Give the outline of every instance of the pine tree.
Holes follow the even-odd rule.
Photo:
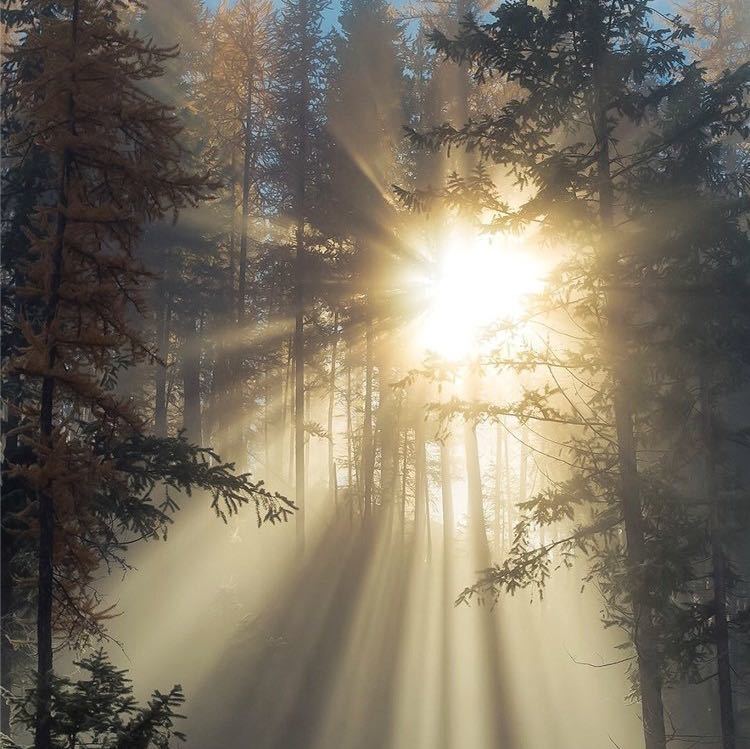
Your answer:
[[[79,668],[83,676],[74,682],[66,677],[53,677],[49,699],[52,715],[50,732],[54,746],[115,747],[119,749],[168,749],[173,738],[182,741],[186,736],[175,727],[176,720],[183,718],[176,710],[184,703],[184,696],[178,684],[166,693],[155,691],[145,707],[139,707],[133,695],[133,688],[126,672],[113,666],[101,649],[73,664]],[[11,698],[12,723],[28,731],[34,730],[41,697],[36,689],[31,688],[22,696]],[[20,745],[12,741],[2,744],[10,749],[20,749]]]
[[[294,372],[294,413],[295,499],[299,509],[296,517],[298,554],[303,554],[305,545],[305,363],[306,351],[304,326],[307,306],[311,304],[314,287],[310,278],[312,266],[308,257],[312,245],[320,244],[326,206],[325,199],[328,189],[326,167],[329,147],[325,124],[325,85],[332,51],[329,38],[323,33],[323,15],[329,5],[325,0],[287,0],[281,8],[274,35],[277,57],[274,82],[276,116],[274,132],[278,163],[280,198],[278,209],[281,216],[288,217],[294,228],[294,323],[293,344]]]
[[[697,630],[706,632],[706,646],[714,650],[718,684],[722,747],[732,749],[737,745],[730,651],[730,629],[741,630],[743,622],[732,613],[730,595],[736,577],[730,557],[737,526],[738,506],[748,489],[732,477],[732,457],[726,444],[742,440],[747,424],[736,421],[741,415],[720,414],[727,399],[748,386],[750,327],[746,298],[750,275],[750,238],[741,218],[747,209],[746,188],[750,164],[737,163],[734,141],[748,114],[742,102],[742,79],[725,78],[717,88],[706,84],[703,71],[692,69],[678,93],[663,107],[659,140],[672,144],[654,164],[646,164],[634,173],[631,192],[639,197],[631,209],[643,232],[636,241],[643,249],[633,253],[633,275],[648,292],[654,312],[645,336],[667,341],[654,349],[664,381],[660,386],[663,401],[657,404],[661,434],[672,434],[675,482],[690,487],[702,500],[693,514],[696,523],[706,526],[708,543],[696,563],[698,572],[704,573],[699,559],[711,558],[709,577],[713,582],[710,602],[693,607]],[[706,124],[674,137],[699,111]],[[731,115],[725,111],[727,93],[736,100]],[[702,576],[693,582],[693,591],[700,591]],[[696,414],[680,421],[674,414]],[[689,306],[683,303],[686,292],[692,297]]]
[[[117,1],[72,0],[53,5],[39,0],[29,5],[37,23],[25,27],[10,56],[17,71],[30,59],[34,64],[34,75],[14,77],[9,83],[26,140],[49,158],[53,188],[38,195],[32,220],[25,228],[29,237],[29,256],[20,293],[40,315],[21,314],[17,325],[22,341],[8,364],[10,373],[34,387],[35,397],[13,404],[18,420],[15,434],[33,456],[27,461],[7,465],[7,477],[24,485],[24,507],[15,515],[38,540],[37,635],[37,708],[35,712],[35,748],[52,747],[51,700],[53,677],[53,607],[57,607],[56,627],[69,632],[100,631],[103,613],[91,577],[101,560],[117,556],[126,535],[153,536],[164,529],[173,499],[156,506],[152,495],[157,481],[186,491],[195,486],[213,493],[216,510],[223,514],[253,500],[271,520],[280,516],[274,498],[245,475],[235,476],[229,465],[209,465],[216,456],[179,439],[145,438],[145,423],[134,403],[119,397],[115,387],[121,370],[151,356],[130,321],[143,309],[141,289],[150,275],[135,256],[142,224],[195,203],[205,196],[205,179],[182,169],[179,125],[172,111],[138,85],[159,75],[174,51],[153,45],[126,29],[119,16],[126,4]]]
[[[364,519],[369,521],[375,505],[376,438],[374,416],[376,355],[377,341],[381,331],[377,324],[390,314],[388,300],[398,243],[393,233],[398,224],[396,209],[390,198],[390,186],[398,174],[404,87],[402,28],[385,3],[353,1],[344,4],[339,19],[341,30],[335,41],[336,57],[328,99],[329,126],[334,142],[331,159],[335,231],[351,247],[349,273],[353,282],[350,290],[352,322],[362,330],[364,371],[364,400],[360,473],[362,482]],[[395,441],[386,436],[384,457],[386,495],[391,496]],[[390,435],[393,421],[392,407],[380,414],[384,434]],[[387,395],[385,383],[390,367],[382,360],[378,367],[382,381],[379,393]]]
[[[229,287],[226,291],[229,317],[220,328],[221,341],[217,345],[214,373],[212,416],[214,431],[227,443],[226,450],[239,467],[247,466],[248,454],[245,434],[231,419],[239,407],[248,404],[245,391],[249,366],[249,327],[256,312],[250,294],[253,287],[252,264],[256,249],[266,229],[267,210],[273,199],[267,193],[270,174],[274,167],[271,121],[273,102],[271,84],[274,56],[272,45],[272,8],[269,2],[244,0],[233,5],[223,3],[206,19],[204,32],[208,48],[203,56],[196,86],[195,105],[199,110],[210,114],[205,130],[206,144],[215,175],[225,184],[224,202],[229,214],[222,254],[228,255]],[[217,216],[217,223],[227,218]]]
[[[489,22],[467,21],[454,40],[436,31],[432,37],[438,51],[453,60],[469,64],[478,82],[493,76],[518,85],[519,93],[505,105],[456,127],[448,124],[414,136],[424,147],[465,147],[487,162],[510,167],[518,184],[532,194],[516,211],[506,207],[481,164],[472,177],[454,180],[442,196],[455,204],[480,205],[494,211],[493,227],[506,228],[540,222],[549,235],[564,238],[590,253],[590,262],[577,264],[586,281],[576,289],[584,292],[588,309],[595,305],[596,351],[605,373],[603,384],[610,402],[601,404],[614,431],[595,447],[578,442],[578,459],[593,461],[583,485],[569,484],[568,510],[553,509],[540,498],[535,508],[550,522],[570,511],[583,490],[608,497],[590,532],[608,538],[621,521],[625,539],[624,576],[607,572],[611,556],[597,566],[610,580],[604,587],[618,622],[628,622],[636,655],[646,747],[663,748],[666,741],[661,693],[664,661],[657,630],[663,625],[671,590],[656,590],[653,570],[663,563],[667,544],[654,499],[660,495],[639,466],[636,413],[644,394],[633,356],[634,299],[624,282],[622,259],[628,252],[623,227],[628,177],[639,167],[656,161],[668,143],[635,144],[627,137],[624,153],[617,144],[634,128],[643,128],[658,115],[658,106],[691,75],[681,43],[692,32],[679,18],[667,18],[645,1],[587,0],[580,2],[552,2],[544,11],[524,1],[504,3]],[[492,588],[495,582],[513,590],[533,567],[546,576],[545,550],[530,557],[523,543],[516,546],[517,556],[487,573],[478,589]],[[725,93],[721,107],[689,117],[673,137],[714,121],[731,121],[733,94]],[[529,395],[516,414],[524,420],[539,407],[546,418],[553,417],[543,397]],[[597,480],[606,454],[617,470],[605,483]],[[591,352],[578,364],[582,372],[591,371]],[[585,547],[586,532],[578,531],[573,542]]]

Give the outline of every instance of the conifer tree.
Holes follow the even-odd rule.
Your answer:
[[[51,734],[54,746],[132,749],[167,749],[172,743],[172,738],[182,741],[186,736],[175,727],[175,721],[183,717],[176,711],[185,701],[180,685],[176,685],[167,693],[155,691],[145,707],[139,707],[133,695],[133,687],[125,672],[114,667],[101,649],[73,664],[80,670],[83,677],[74,682],[66,677],[54,677],[51,684],[50,701],[52,708]],[[22,696],[11,698],[11,707],[13,724],[28,731],[34,730],[40,700],[37,689],[31,688]],[[10,749],[20,749],[21,745],[11,740],[2,744]]]
[[[647,749],[664,748],[666,741],[661,691],[665,656],[658,636],[673,589],[656,590],[655,576],[667,550],[660,512],[654,503],[659,494],[639,467],[636,413],[644,394],[635,365],[633,331],[634,300],[623,280],[623,259],[627,251],[624,231],[628,178],[638,168],[658,160],[669,142],[632,144],[624,153],[615,144],[629,128],[642,127],[658,115],[658,106],[691,75],[681,42],[692,32],[679,18],[666,17],[644,0],[585,0],[581,2],[553,2],[543,10],[521,0],[500,6],[489,22],[467,21],[454,39],[436,31],[432,37],[438,51],[451,59],[469,64],[478,82],[494,76],[518,85],[520,93],[505,105],[456,127],[447,124],[414,138],[425,147],[465,147],[488,162],[509,167],[520,185],[532,195],[516,210],[508,209],[481,165],[473,177],[454,180],[442,196],[456,204],[478,204],[494,212],[493,228],[507,228],[540,221],[550,235],[573,241],[577,248],[590,248],[591,263],[583,268],[587,305],[596,304],[596,353],[604,369],[607,399],[605,424],[611,419],[612,435],[596,448],[583,447],[576,460],[592,460],[586,491],[594,491],[589,479],[602,475],[602,455],[608,455],[616,472],[598,488],[614,503],[588,530],[606,537],[622,522],[625,576],[608,573],[610,600],[617,621],[629,623],[636,660]],[[519,556],[487,572],[477,591],[497,585],[513,590],[532,568],[547,575],[544,561],[538,568],[528,556],[543,560],[546,553],[530,553],[526,541],[516,547]],[[718,95],[722,106],[690,116],[672,136],[675,140],[692,129],[719,121],[737,127],[733,102],[746,77],[746,71]],[[539,502],[539,515],[562,517],[580,498],[581,485],[572,484],[565,511]],[[553,417],[538,396],[528,395],[519,413],[523,421],[540,408],[544,419]],[[579,365],[585,373],[593,360],[590,352]],[[581,531],[572,541],[586,547]]]
[[[352,247],[349,271],[352,279],[352,318],[362,330],[364,354],[364,400],[360,475],[363,493],[363,513],[366,520],[370,518],[375,502],[374,472],[376,463],[374,417],[376,343],[379,333],[376,324],[386,314],[385,304],[393,255],[397,246],[394,231],[397,224],[397,213],[389,197],[389,186],[397,176],[404,93],[401,26],[385,3],[352,1],[343,5],[339,21],[342,30],[335,40],[336,58],[328,100],[329,127],[334,142],[331,160],[335,222],[338,232]],[[394,486],[387,474],[394,462],[392,456],[385,456],[387,487]],[[388,438],[385,444],[390,447],[394,441]],[[389,368],[383,363],[381,375]]]
[[[311,244],[320,244],[326,204],[328,140],[325,128],[325,85],[332,51],[329,38],[323,33],[323,14],[329,5],[325,0],[286,0],[280,11],[274,33],[277,58],[273,85],[276,115],[274,133],[278,162],[279,204],[277,209],[283,218],[288,216],[294,228],[294,323],[293,344],[294,372],[294,472],[298,553],[303,554],[305,543],[305,329],[306,306],[311,304],[314,288],[310,278],[312,266],[308,258]]]
[[[706,84],[704,72],[697,68],[690,70],[679,90],[662,109],[660,130],[655,138],[671,144],[655,163],[643,165],[633,173],[631,213],[640,227],[632,252],[633,276],[648,293],[652,320],[642,333],[658,364],[660,400],[655,404],[660,435],[670,448],[674,484],[686,486],[702,499],[692,513],[693,521],[706,528],[707,545],[695,562],[699,578],[692,582],[692,591],[699,590],[705,569],[700,560],[710,557],[711,599],[692,607],[696,630],[705,633],[707,649],[714,651],[718,684],[720,729],[723,749],[733,749],[737,744],[729,633],[742,631],[743,623],[731,609],[731,594],[737,574],[731,561],[740,503],[746,498],[747,488],[733,476],[730,443],[745,444],[743,414],[721,414],[728,398],[746,388],[750,371],[750,319],[745,301],[750,278],[750,238],[742,219],[749,205],[744,194],[750,165],[736,162],[734,141],[747,115],[740,82],[727,79],[721,82],[735,100],[732,114],[725,111],[726,92]],[[676,137],[686,121],[693,120],[699,111],[705,122]],[[684,294],[690,294],[691,304],[684,304]]]
[[[174,51],[141,39],[120,21],[125,2],[78,0],[51,4],[38,0],[28,5],[37,22],[24,27],[10,56],[17,71],[31,58],[34,74],[14,77],[9,83],[26,140],[50,160],[49,189],[37,195],[34,213],[28,225],[29,255],[19,293],[39,315],[21,314],[18,321],[21,342],[8,363],[8,371],[32,387],[34,396],[13,404],[18,421],[14,434],[30,453],[28,461],[7,464],[6,476],[24,487],[24,505],[15,515],[37,541],[37,706],[34,719],[35,749],[52,747],[53,626],[67,634],[100,630],[103,615],[91,579],[99,562],[118,557],[126,537],[153,536],[164,531],[174,499],[156,505],[152,496],[158,481],[182,490],[198,487],[213,494],[214,506],[221,515],[253,500],[271,520],[280,516],[275,500],[261,486],[223,464],[209,465],[216,456],[183,440],[144,437],[144,422],[134,399],[122,399],[114,389],[121,370],[150,356],[130,320],[143,310],[142,287],[150,275],[135,255],[142,224],[196,203],[205,196],[205,179],[181,168],[180,126],[171,110],[139,85],[158,76]]]

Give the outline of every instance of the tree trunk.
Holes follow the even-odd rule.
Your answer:
[[[496,426],[495,467],[494,508],[494,529],[493,538],[495,555],[499,558],[504,551],[504,514],[502,485],[503,469],[502,462],[503,440],[503,427],[499,422]]]
[[[482,569],[489,567],[490,561],[489,545],[487,539],[484,513],[481,472],[475,422],[467,421],[464,426],[464,433],[466,464],[470,536],[473,549],[475,563]]]
[[[520,452],[519,461],[519,489],[518,504],[524,503],[528,498],[528,456],[529,452],[528,439],[528,428],[524,425],[521,430]]]
[[[400,509],[400,531],[401,545],[403,549],[405,541],[406,517],[406,503],[408,472],[408,463],[409,431],[407,427],[404,429],[402,462],[401,473],[401,486]]]
[[[503,430],[504,465],[505,483],[505,504],[507,531],[508,546],[511,547],[514,540],[514,527],[516,518],[515,515],[510,470],[509,437],[506,419]]]
[[[432,553],[432,528],[430,507],[429,482],[429,476],[425,472],[424,491],[425,523],[426,523],[426,561],[431,563]]]
[[[443,618],[442,639],[442,663],[440,721],[441,747],[446,748],[451,745],[452,722],[451,717],[451,688],[454,683],[453,654],[453,601],[455,594],[453,579],[453,536],[455,524],[449,445],[444,441],[440,446],[441,490],[443,525],[443,565],[442,614]]]
[[[39,530],[37,608],[37,685],[38,698],[35,721],[34,749],[51,749],[51,689],[53,669],[52,616],[54,578],[53,560],[55,514],[54,499],[46,490],[37,493]],[[52,448],[53,421],[56,379],[52,373],[57,360],[57,348],[53,328],[59,305],[63,268],[69,185],[72,162],[72,154],[69,148],[65,148],[62,155],[55,236],[51,259],[48,300],[45,317],[44,340],[46,351],[46,374],[42,381],[40,412],[40,433],[42,445],[48,449]],[[71,23],[71,62],[75,58],[79,20],[79,0],[73,0]],[[76,134],[76,130],[73,95],[69,92],[67,105],[70,133],[73,138]]]
[[[414,493],[415,503],[415,539],[418,546],[424,542],[425,536],[425,522],[424,503],[426,479],[425,432],[424,416],[420,405],[417,409],[416,416],[414,442],[414,467],[415,477],[414,481],[415,489]]]
[[[154,434],[158,437],[166,437],[168,432],[167,367],[169,347],[171,316],[171,296],[165,292],[163,302],[157,316],[157,342],[159,357],[163,360],[156,364],[155,377],[155,399],[154,422]]]
[[[352,386],[351,350],[349,350],[347,359],[346,392],[346,399],[347,409],[346,413],[347,449],[347,496],[349,507],[350,522],[353,522],[355,496],[353,471],[354,461],[353,449]]]
[[[297,115],[297,134],[298,144],[296,169],[295,200],[296,227],[295,286],[295,320],[294,343],[295,375],[295,491],[298,509],[296,513],[296,540],[298,557],[302,559],[305,549],[305,440],[304,425],[305,403],[304,383],[305,351],[304,326],[305,296],[305,275],[307,271],[305,235],[307,172],[307,123],[309,103],[307,70],[303,70],[299,81],[301,90]],[[307,8],[306,3],[302,0],[301,10],[305,18]],[[302,28],[307,29],[306,22]]]
[[[380,436],[381,482],[381,501],[383,509],[390,519],[395,498],[398,467],[398,431],[396,413],[396,401],[393,390],[390,384],[392,373],[387,352],[382,352],[379,358],[380,362],[378,369],[379,383],[378,394],[379,398],[378,413],[378,432]]]
[[[368,522],[373,509],[373,490],[374,456],[372,413],[373,381],[373,325],[369,310],[366,324],[365,339],[365,392],[362,455],[362,468],[364,495],[364,522]]]
[[[336,389],[336,365],[338,338],[338,310],[334,314],[334,328],[333,339],[331,349],[331,362],[329,384],[329,395],[327,428],[328,440],[328,470],[329,496],[333,501],[335,508],[338,508],[338,492],[336,466],[334,454],[334,439],[333,435],[334,423],[334,416]]]
[[[296,306],[294,340],[294,445],[295,465],[296,533],[297,552],[299,557],[303,557],[305,546],[305,439],[304,422],[305,404],[304,381],[304,294],[303,290],[304,266],[304,242],[302,225],[297,226],[296,273]]]
[[[289,486],[293,486],[294,442],[294,418],[293,413],[294,407],[291,389],[292,389],[291,382],[293,374],[293,337],[287,343],[287,360],[285,368],[283,390],[282,419],[283,431],[287,432],[286,428],[287,414],[289,418],[288,441],[287,468],[287,478]],[[283,434],[282,439],[286,439],[286,434]],[[282,444],[282,453],[284,448]]]
[[[247,82],[245,121],[244,144],[243,180],[242,191],[242,212],[240,232],[240,248],[236,318],[239,327],[243,326],[246,310],[246,295],[249,217],[251,174],[251,149],[252,145],[251,122],[253,101],[252,97],[253,89],[254,72],[251,67],[248,71]],[[248,45],[253,45],[252,38],[248,41]],[[240,348],[239,358],[242,358],[242,349]],[[239,367],[236,373],[239,377]]]
[[[705,495],[711,506],[710,525],[710,533],[712,564],[714,620],[714,636],[716,648],[722,749],[735,749],[736,739],[731,672],[730,649],[727,604],[728,593],[727,566],[723,542],[724,524],[724,515],[716,469],[717,461],[714,427],[714,411],[708,377],[704,375],[700,384],[705,463]]]
[[[597,167],[599,186],[599,215],[602,228],[603,252],[608,253],[606,314],[614,390],[614,410],[618,447],[618,458],[620,478],[620,496],[626,544],[626,555],[634,591],[633,596],[634,645],[636,650],[642,703],[644,737],[646,749],[665,749],[666,741],[662,695],[662,684],[657,641],[653,621],[653,611],[648,602],[648,581],[643,579],[642,571],[646,560],[646,551],[634,429],[633,408],[627,380],[627,368],[623,358],[623,347],[627,339],[626,304],[618,285],[618,254],[615,247],[614,212],[614,192],[610,169],[609,128],[600,61],[593,70],[597,97],[594,119],[598,149]]]
[[[202,422],[200,380],[200,361],[201,357],[199,345],[194,334],[187,338],[183,347],[181,364],[183,385],[183,427],[187,439],[193,444],[202,445]]]

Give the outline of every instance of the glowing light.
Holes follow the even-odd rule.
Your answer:
[[[523,246],[518,238],[506,236],[472,236],[467,233],[456,233],[443,243],[440,249],[435,277],[429,280],[428,306],[420,322],[420,342],[424,348],[448,359],[455,360],[464,358],[476,349],[482,332],[494,323],[506,320],[514,320],[522,316],[528,296],[541,290],[542,283],[540,263]]]

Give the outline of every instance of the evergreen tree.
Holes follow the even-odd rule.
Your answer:
[[[360,476],[362,480],[364,518],[369,520],[375,504],[374,474],[376,465],[375,432],[373,421],[377,322],[385,319],[390,311],[388,303],[398,246],[394,231],[398,223],[396,210],[390,198],[390,185],[398,176],[404,89],[402,28],[385,3],[352,1],[343,5],[339,20],[341,31],[336,40],[336,64],[333,72],[328,105],[330,131],[334,142],[332,156],[332,179],[337,231],[351,245],[352,319],[363,329],[365,382]],[[390,477],[393,457],[385,456],[387,493],[392,494],[393,483]],[[385,361],[380,361],[381,377],[391,369]],[[385,446],[393,446],[393,439],[386,439]],[[381,386],[380,393],[387,397],[387,389]]]
[[[688,487],[701,500],[690,515],[705,531],[706,544],[695,563],[698,576],[684,593],[699,597],[700,603],[692,608],[697,632],[704,633],[706,650],[715,652],[722,747],[732,749],[737,745],[729,632],[739,633],[745,624],[732,609],[731,597],[737,574],[730,555],[737,547],[738,520],[748,492],[731,464],[738,459],[727,448],[730,443],[744,444],[747,414],[726,414],[726,400],[746,388],[750,371],[750,322],[746,300],[750,276],[750,239],[742,220],[748,204],[745,195],[749,164],[737,164],[731,142],[746,113],[739,97],[736,120],[726,118],[724,92],[706,84],[701,70],[693,69],[662,111],[658,141],[671,143],[654,163],[644,165],[633,173],[631,214],[641,227],[632,249],[633,281],[648,291],[652,315],[642,334],[650,351],[655,352],[661,381],[656,382],[662,399],[655,404],[658,432],[668,445],[674,484]],[[693,120],[697,111],[709,125],[697,126],[676,138],[685,122]],[[712,579],[711,596],[707,601],[701,589],[705,573]],[[684,304],[685,293],[691,294],[691,304]],[[723,81],[737,95],[731,80]],[[708,572],[702,559],[711,558]]]
[[[185,702],[180,685],[176,685],[167,693],[155,691],[145,707],[139,707],[133,695],[133,689],[126,671],[115,669],[101,649],[91,655],[75,663],[84,676],[74,682],[66,677],[53,677],[50,689],[51,723],[51,746],[72,749],[78,745],[106,749],[168,749],[172,738],[184,740],[184,734],[175,728],[175,721],[184,717],[175,711]],[[24,695],[10,699],[13,724],[28,731],[34,730],[40,702],[38,690],[32,688]],[[2,744],[9,749],[20,749],[21,745],[8,739]]]
[[[265,507],[262,514],[272,520],[280,516],[276,501],[260,484],[233,474],[230,465],[209,465],[216,456],[185,441],[143,437],[145,425],[134,400],[119,397],[115,388],[121,370],[154,355],[141,341],[131,321],[142,309],[142,288],[149,275],[135,255],[142,224],[195,203],[205,196],[205,179],[182,169],[178,123],[172,111],[138,84],[157,77],[174,52],[141,39],[122,24],[123,2],[80,0],[51,4],[39,0],[28,5],[36,23],[25,26],[11,54],[11,70],[22,70],[31,59],[34,74],[14,77],[8,82],[27,143],[47,156],[50,165],[49,190],[37,195],[34,212],[28,225],[28,259],[20,292],[39,315],[20,314],[17,322],[21,341],[7,365],[12,375],[29,384],[34,396],[12,404],[18,419],[15,434],[31,455],[27,461],[6,464],[6,476],[23,487],[23,506],[14,516],[37,541],[37,707],[35,711],[35,748],[52,747],[53,612],[56,627],[68,632],[100,631],[102,616],[91,578],[100,560],[115,556],[129,534],[150,537],[163,530],[172,499],[155,505],[152,492],[159,481],[186,491],[195,486],[213,493],[216,510],[222,514],[250,501]]]
[[[282,218],[288,216],[294,228],[295,261],[294,268],[294,319],[293,350],[295,378],[294,383],[294,435],[296,516],[298,553],[303,554],[305,543],[305,330],[306,306],[311,303],[314,286],[309,278],[311,266],[308,256],[311,245],[321,245],[320,233],[326,206],[325,199],[328,188],[326,170],[328,147],[325,125],[325,88],[331,53],[330,41],[323,33],[323,15],[328,6],[326,0],[286,0],[282,6],[275,29],[276,64],[274,85],[276,117],[274,134],[278,157],[279,211]]]
[[[522,1],[503,4],[486,23],[468,20],[454,40],[436,31],[432,38],[439,52],[456,61],[469,64],[478,82],[494,76],[518,85],[520,93],[497,111],[488,112],[457,127],[447,124],[413,137],[424,147],[464,147],[491,163],[507,166],[530,195],[517,210],[508,209],[481,165],[472,177],[455,179],[442,195],[455,205],[479,205],[494,212],[494,229],[540,222],[549,235],[574,242],[579,255],[575,268],[584,280],[574,288],[585,300],[579,307],[589,318],[596,348],[571,365],[586,374],[597,359],[603,367],[605,396],[596,426],[576,408],[568,419],[581,421],[593,431],[588,441],[570,440],[577,461],[588,465],[585,471],[550,503],[541,498],[533,505],[544,522],[563,517],[588,495],[597,510],[595,522],[576,532],[569,542],[601,553],[595,567],[609,581],[603,584],[613,622],[629,627],[635,652],[647,748],[666,746],[661,690],[666,658],[659,634],[668,628],[670,596],[689,574],[672,546],[675,533],[686,533],[679,514],[668,519],[662,501],[669,490],[639,464],[639,407],[648,400],[634,354],[635,298],[626,282],[623,261],[629,247],[624,219],[630,175],[645,164],[657,161],[671,142],[628,143],[624,153],[616,145],[633,128],[644,128],[658,116],[660,104],[693,77],[681,43],[692,32],[678,17],[669,19],[642,0],[585,0],[581,2],[553,2],[544,10]],[[508,561],[488,571],[475,590],[514,588],[537,573],[548,574],[548,549],[531,552],[521,525],[520,539]],[[743,117],[733,105],[747,80],[747,70],[717,87],[717,107],[688,116],[671,138],[677,139],[701,125],[737,129]],[[541,411],[542,418],[552,418],[550,398],[529,394],[516,413],[524,420]],[[625,539],[622,557],[612,555],[612,533],[621,528]],[[598,437],[598,429],[611,424],[611,430]],[[599,537],[592,548],[584,540]],[[675,580],[664,572],[671,567]]]

